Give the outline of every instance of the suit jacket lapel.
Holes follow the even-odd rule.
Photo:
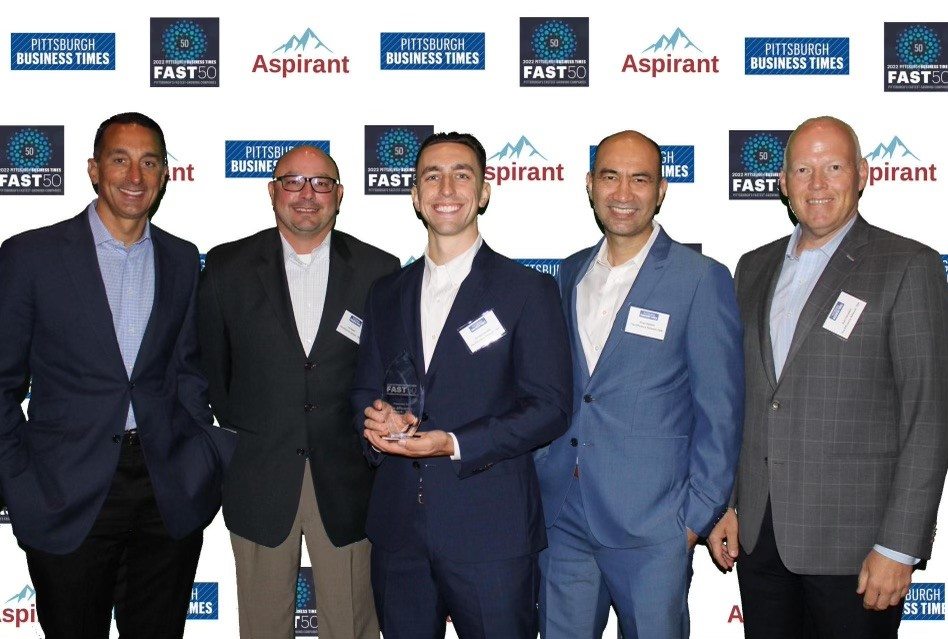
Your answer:
[[[97,337],[103,352],[123,374],[127,375],[115,333],[113,319],[99,265],[91,229],[84,210],[73,221],[66,234],[66,241],[62,250],[66,271],[80,299],[82,312],[86,313],[94,333]]]
[[[305,354],[295,322],[285,270],[282,243],[279,237],[279,232],[275,227],[272,231],[272,240],[268,242],[260,257],[257,268],[257,273],[264,290],[277,317],[286,334],[290,344],[294,344],[300,353]]]
[[[629,307],[633,306],[645,308],[651,293],[663,275],[671,245],[671,238],[661,229],[623,303],[619,308],[611,330],[592,375],[593,379],[603,367],[606,361],[616,348],[624,331]]]
[[[767,267],[763,272],[760,282],[754,288],[757,297],[758,319],[758,334],[760,345],[760,352],[767,378],[772,388],[776,388],[777,383],[770,330],[770,310],[786,252],[787,242],[779,242],[775,247],[776,254],[767,260]]]
[[[566,283],[566,289],[570,293],[566,296],[568,307],[565,315],[567,320],[573,352],[577,355],[574,359],[583,375],[583,385],[590,380],[590,374],[581,337],[578,314],[578,286],[595,259],[605,238],[603,237],[589,252],[577,271],[571,275],[571,280]]]
[[[868,241],[868,224],[859,216],[856,222],[830,259],[803,308],[796,326],[783,370],[787,370],[796,354],[818,320],[826,315],[829,304],[839,293],[843,283],[861,259],[863,250]]]
[[[325,348],[327,342],[335,331],[344,311],[353,309],[346,309],[349,285],[352,275],[352,267],[350,263],[351,253],[341,234],[331,233],[330,238],[329,270],[326,294],[320,323],[310,355],[318,353],[321,348]],[[355,309],[361,313],[363,309]]]
[[[132,377],[136,376],[140,370],[147,355],[152,347],[156,335],[160,334],[158,328],[165,317],[165,309],[172,309],[178,266],[169,254],[161,230],[156,228],[152,224],[151,231],[155,277],[154,294],[152,306],[133,369]]]

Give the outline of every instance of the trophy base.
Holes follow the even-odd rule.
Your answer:
[[[421,436],[419,434],[400,433],[396,434],[393,434],[382,437],[383,440],[395,442],[402,441],[414,438],[418,438]]]

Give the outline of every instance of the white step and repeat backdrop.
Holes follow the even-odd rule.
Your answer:
[[[872,170],[860,208],[869,221],[948,252],[948,132],[948,24],[935,4],[911,1],[854,7],[821,2],[763,5],[759,3],[634,3],[522,2],[499,7],[434,3],[219,3],[169,0],[160,4],[37,2],[4,4],[0,42],[10,56],[0,69],[0,238],[74,215],[94,197],[84,170],[97,124],[112,113],[136,109],[156,117],[166,132],[173,177],[155,221],[164,229],[194,241],[202,251],[274,224],[264,180],[282,149],[304,140],[329,145],[347,190],[337,226],[408,261],[421,255],[425,235],[404,192],[417,142],[433,129],[473,131],[487,147],[494,197],[480,228],[493,248],[552,273],[559,259],[599,239],[583,186],[594,143],[610,132],[635,127],[663,145],[666,176],[672,182],[659,219],[670,235],[733,267],[742,253],[791,231],[786,209],[777,198],[776,175],[787,132],[808,116],[831,113],[853,123]],[[219,517],[207,532],[186,633],[189,638],[236,636],[237,623],[233,562],[225,529]],[[734,575],[721,575],[699,547],[690,599],[695,638],[742,637],[740,601]],[[0,638],[41,637],[27,567],[8,525],[0,524]],[[928,570],[918,573],[902,625],[904,637],[944,637],[948,544],[938,539]],[[311,578],[304,569],[299,584],[298,635],[315,635]],[[941,508],[941,529],[948,529],[947,509]]]

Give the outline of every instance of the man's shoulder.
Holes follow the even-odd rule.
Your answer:
[[[161,244],[173,252],[178,254],[185,255],[190,257],[197,254],[198,250],[195,244],[185,239],[172,234],[151,223],[151,230],[153,241]]]
[[[257,257],[263,250],[274,249],[279,241],[277,237],[278,232],[274,226],[257,232],[249,236],[218,245],[209,250],[207,254],[207,262],[213,262],[216,266],[242,264]]]
[[[511,287],[515,289],[548,286],[554,282],[552,276],[522,264],[513,259],[499,253],[488,248],[488,252],[485,256],[485,260],[492,272],[495,285]]]
[[[62,246],[63,240],[67,237],[76,233],[83,227],[79,225],[85,222],[83,210],[80,214],[47,226],[21,232],[10,237],[3,241],[2,246],[4,250],[15,253],[24,251],[34,255],[40,254],[50,249],[57,249]]]
[[[739,271],[749,268],[761,268],[771,262],[777,256],[784,255],[790,235],[787,235],[763,245],[744,254],[740,259],[738,265]]]
[[[363,241],[345,232],[332,230],[331,242],[340,242],[351,255],[353,264],[357,267],[370,264],[397,268],[400,263],[397,257],[373,245]]]
[[[908,259],[920,253],[937,253],[933,248],[919,241],[906,237],[876,226],[866,223],[867,231],[866,239],[871,248],[868,253],[875,258],[888,259],[898,256]]]

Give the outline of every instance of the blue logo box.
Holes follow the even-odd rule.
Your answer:
[[[326,153],[330,153],[330,144],[328,140],[226,140],[225,145],[225,178],[272,178],[274,169],[279,158],[285,153],[298,146],[305,145],[316,147]]]
[[[219,617],[219,595],[217,582],[195,582],[192,589],[187,618],[189,620],[217,620]]]
[[[11,33],[11,70],[115,70],[115,55],[116,37],[115,33]]]
[[[745,41],[745,75],[849,75],[849,38],[833,37],[747,37]]]
[[[904,601],[902,621],[945,621],[945,583],[913,583]]]
[[[485,34],[481,32],[458,33],[450,32],[434,32],[412,33],[407,32],[389,33],[382,32],[380,36],[380,69],[386,70],[485,70]]]

